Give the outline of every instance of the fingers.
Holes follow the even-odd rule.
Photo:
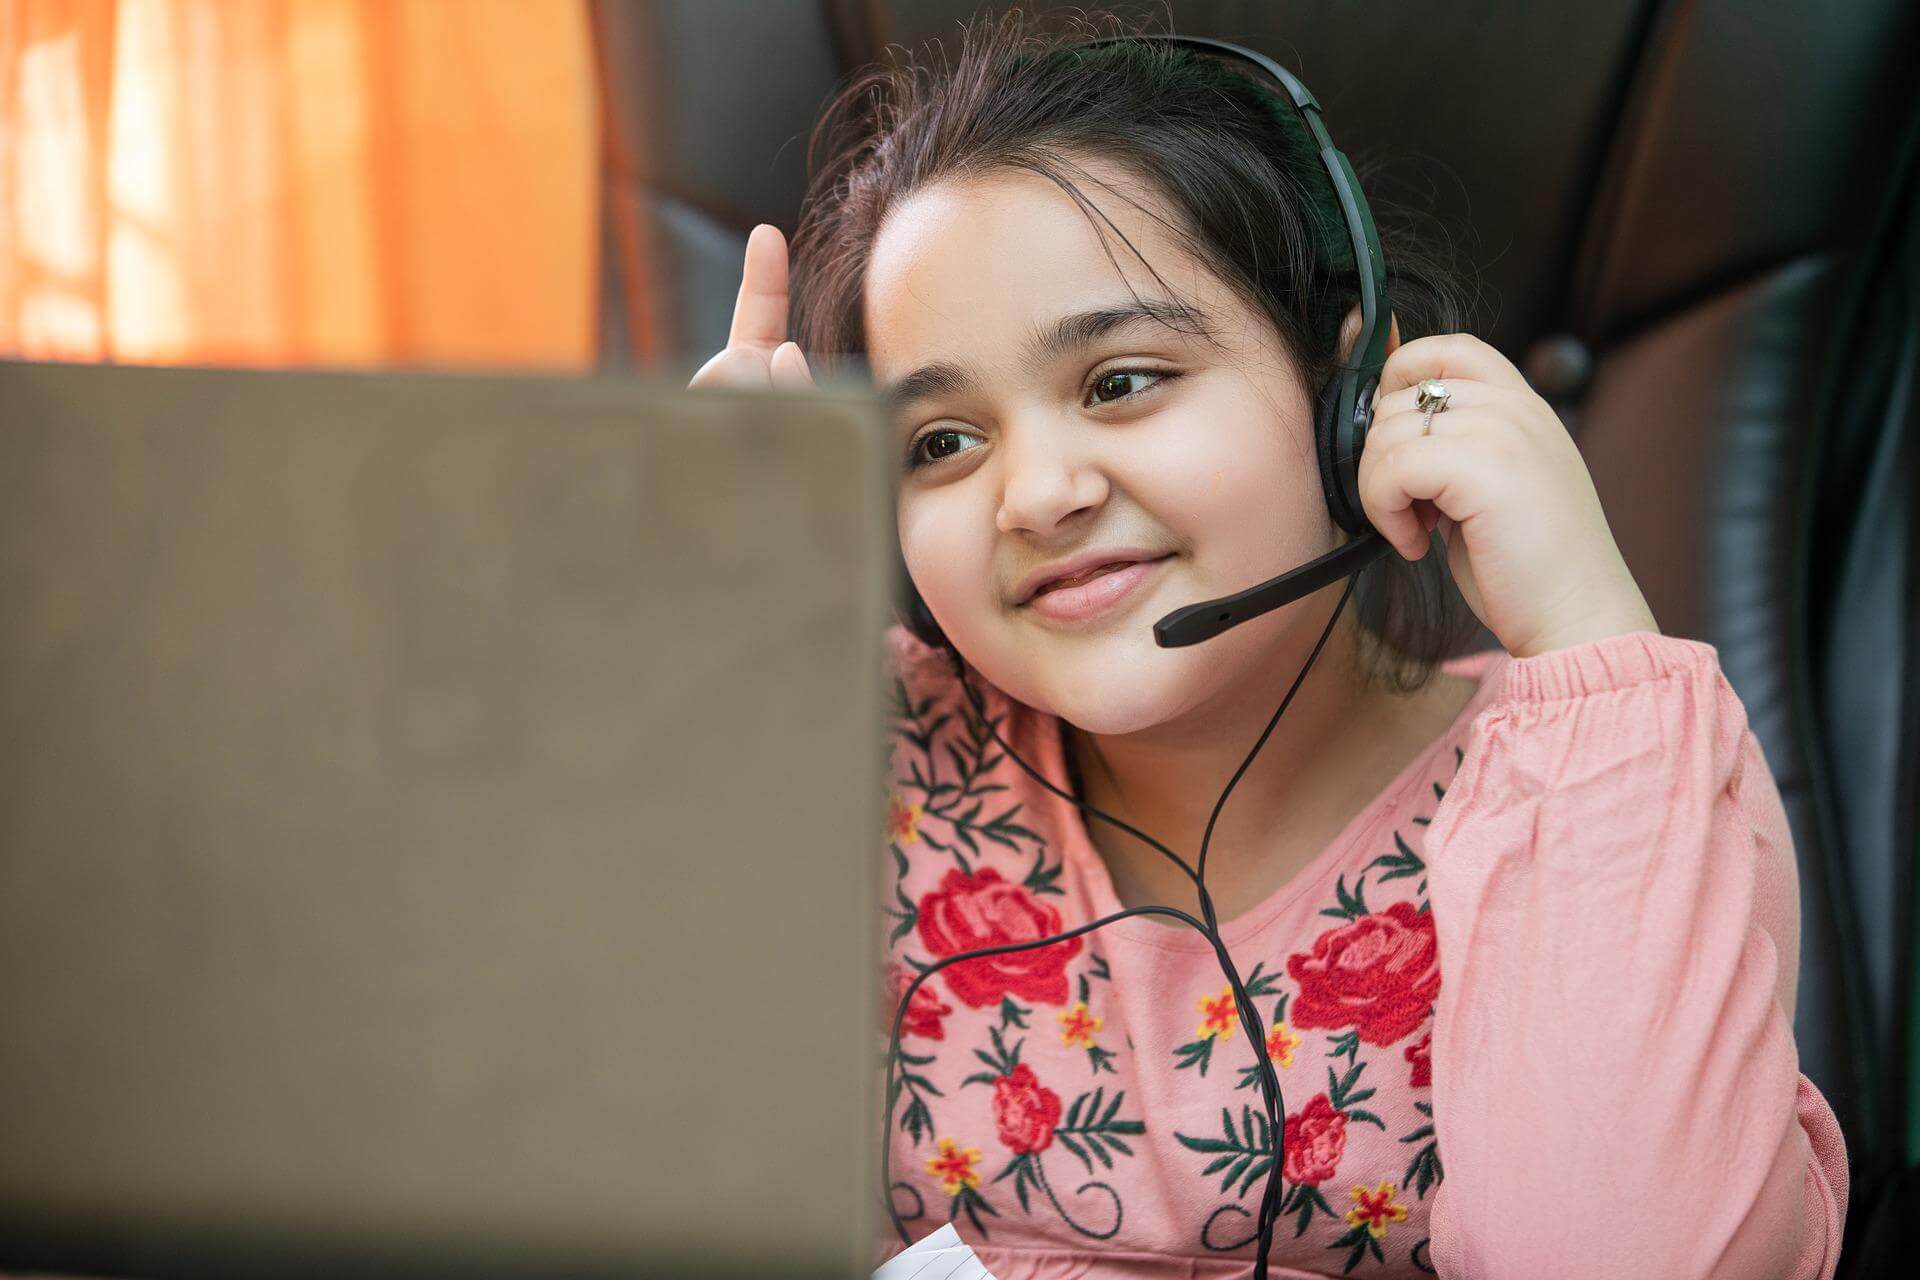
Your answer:
[[[1363,510],[1376,529],[1407,560],[1419,560],[1428,553],[1431,532],[1445,517],[1457,521],[1472,513],[1487,472],[1494,467],[1497,453],[1490,449],[1491,428],[1499,424],[1481,414],[1456,418],[1449,435],[1430,434],[1421,435],[1421,414],[1402,414],[1370,431],[1361,456],[1359,486]]]
[[[777,226],[757,223],[748,237],[741,280],[727,346],[707,361],[690,379],[688,388],[723,387],[754,389],[810,389],[816,386],[800,346],[786,339],[789,310],[789,278],[787,245]]]
[[[1508,389],[1455,372],[1444,379],[1449,393],[1446,408],[1435,411],[1436,430],[1442,414],[1472,407],[1482,407],[1511,394]],[[1419,394],[1418,378],[1414,383],[1389,390],[1383,380],[1372,402],[1373,422],[1376,426],[1389,418],[1406,413],[1425,414],[1417,406]]]
[[[769,354],[787,337],[789,275],[787,245],[779,229],[771,224],[755,225],[748,238],[742,276],[729,338],[729,346],[754,346]]]
[[[770,361],[771,383],[776,389],[809,389],[815,386],[804,354],[796,343],[788,341],[782,343],[774,352]]]
[[[689,389],[732,387],[758,389],[772,387],[772,379],[767,355],[756,347],[730,345],[710,358],[694,375],[688,385]]]
[[[1385,359],[1375,399],[1415,386],[1422,379],[1460,377],[1516,389],[1530,389],[1524,377],[1513,363],[1497,349],[1470,333],[1449,333],[1424,336],[1402,344]]]

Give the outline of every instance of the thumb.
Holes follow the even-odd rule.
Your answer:
[[[771,371],[773,384],[776,389],[812,389],[815,385],[804,355],[797,343],[788,340],[775,349],[771,359]]]

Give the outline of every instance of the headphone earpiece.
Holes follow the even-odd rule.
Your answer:
[[[1353,429],[1354,448],[1343,462],[1340,425],[1338,421],[1342,383],[1345,373],[1336,373],[1321,390],[1315,406],[1315,447],[1326,504],[1337,526],[1356,537],[1372,530],[1360,499],[1358,475],[1359,463],[1371,417],[1372,387],[1362,386],[1357,414],[1362,422]]]

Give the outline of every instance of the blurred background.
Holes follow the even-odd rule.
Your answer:
[[[583,3],[513,0],[8,0],[0,4],[0,352],[35,359],[254,365],[520,365],[583,369],[595,361],[602,138],[591,13]]]
[[[1803,1064],[1846,1128],[1855,1181],[1842,1275],[1903,1275],[1920,1204],[1915,901],[1920,807],[1920,659],[1916,659],[1914,422],[1920,414],[1920,210],[1914,203],[1920,11],[1910,0],[1368,0],[1174,0],[1111,6],[1259,48],[1292,68],[1318,96],[1334,139],[1357,161],[1378,162],[1370,192],[1424,211],[1480,285],[1473,330],[1511,357],[1575,432],[1628,561],[1666,631],[1716,644],[1785,796],[1801,868],[1802,954],[1796,1033]],[[791,233],[805,187],[808,129],[839,81],[889,46],[953,37],[979,4],[933,0],[0,0],[0,357],[173,364],[671,371],[682,378],[724,345],[747,231],[763,220]]]

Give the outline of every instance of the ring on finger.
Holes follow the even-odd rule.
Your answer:
[[[1433,416],[1447,408],[1451,393],[1446,383],[1439,379],[1423,379],[1417,385],[1416,409],[1426,412],[1423,421],[1422,436],[1430,434]]]

